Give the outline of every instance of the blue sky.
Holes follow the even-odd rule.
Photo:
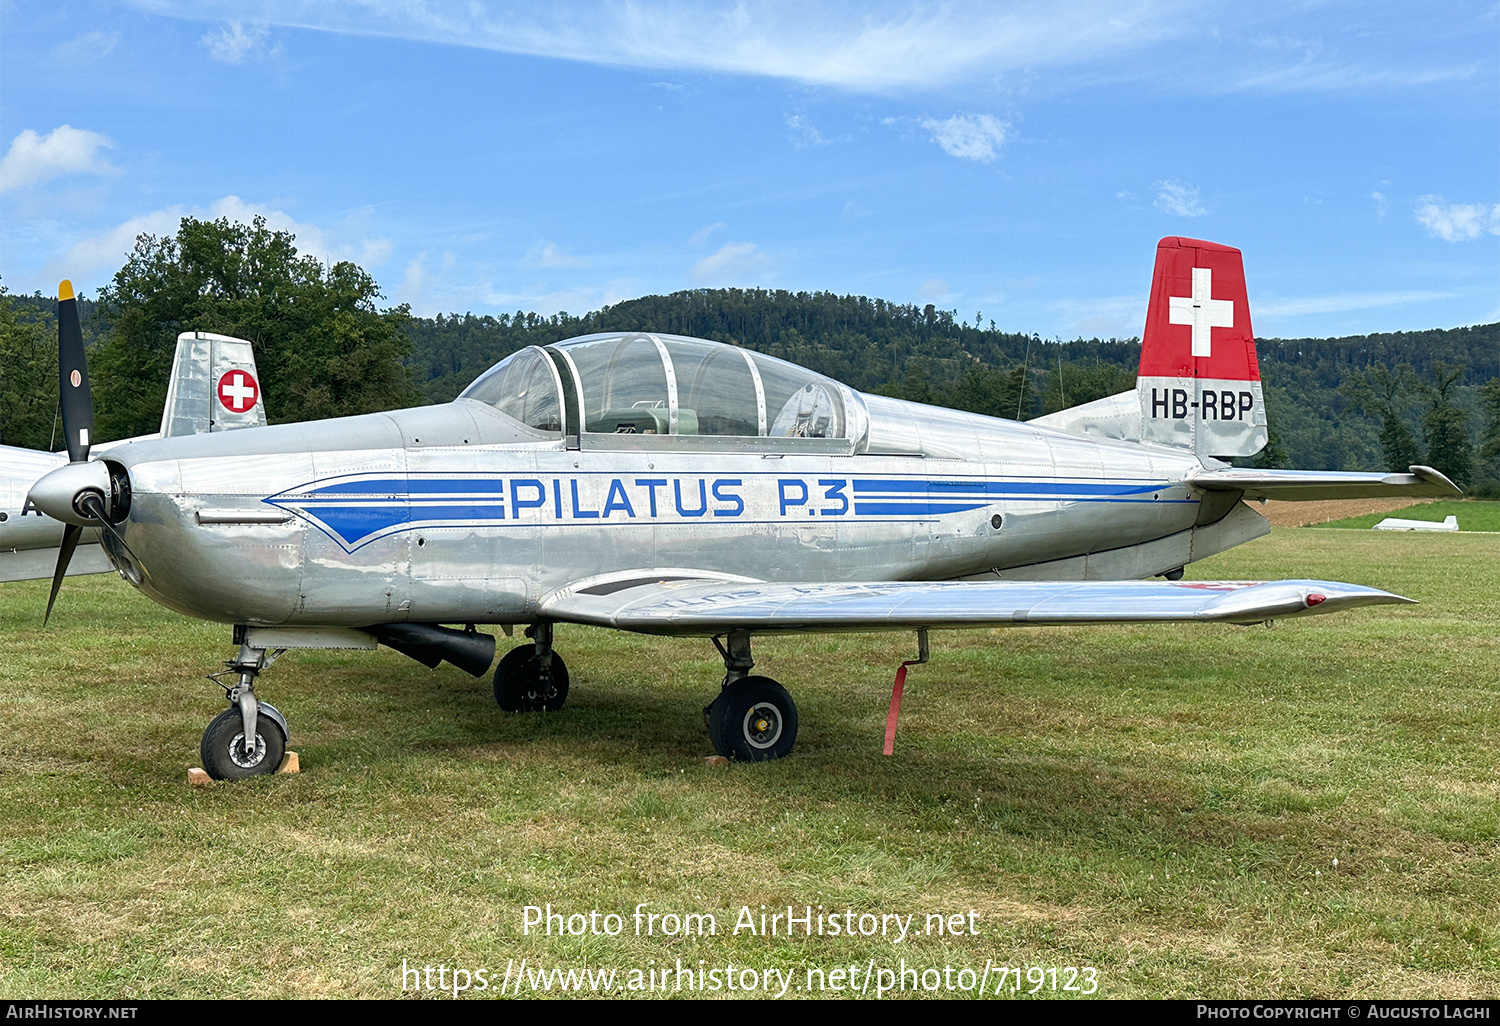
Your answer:
[[[1320,336],[1500,321],[1500,4],[1115,2],[1041,3],[425,3],[420,0],[43,2],[0,0],[0,276],[10,292],[51,291],[62,276],[90,295],[122,265],[137,233],[171,234],[181,216],[265,217],[322,258],[356,260],[413,312],[582,312],[629,297],[707,286],[749,286],[856,293],[956,310],[961,320],[1052,337],[1139,335],[1156,239],[1169,234],[1206,238],[1244,249],[1255,329],[1262,336]]]

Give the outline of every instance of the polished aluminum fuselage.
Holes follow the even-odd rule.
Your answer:
[[[189,615],[230,623],[364,626],[387,622],[514,623],[535,619],[543,598],[586,579],[637,571],[669,578],[674,571],[798,582],[978,579],[1133,579],[1159,574],[1265,533],[1266,522],[1230,493],[1203,493],[1183,482],[1204,463],[1190,453],[1159,446],[1106,440],[866,395],[870,429],[860,440],[623,435],[545,436],[474,400],[384,414],[136,443],[108,456],[128,470],[133,494],[123,536],[147,572],[142,576],[119,546],[107,542],[127,577],[155,600]]]

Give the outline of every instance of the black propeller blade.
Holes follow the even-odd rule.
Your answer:
[[[70,281],[64,279],[59,286],[58,326],[59,336],[59,371],[61,415],[70,461],[76,463],[87,461],[94,430],[94,410],[76,300]]]
[[[50,594],[44,619],[44,628],[50,618],[50,614],[57,597],[69,563],[78,544],[83,528],[68,523],[64,528],[63,537],[60,545],[58,562],[53,576]]]
[[[70,281],[62,280],[58,289],[59,391],[61,418],[71,464],[87,462],[94,428],[93,405],[76,299]],[[78,544],[83,528],[73,524],[65,524],[44,621],[47,624],[69,564]],[[101,503],[96,514],[92,507],[86,511],[106,524]]]

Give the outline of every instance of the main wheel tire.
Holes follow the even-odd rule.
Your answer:
[[[720,755],[740,761],[764,761],[782,758],[790,753],[795,743],[798,729],[798,713],[793,699],[782,685],[769,677],[747,676],[725,687],[709,708],[709,731],[714,748]]]
[[[502,658],[494,673],[494,693],[496,702],[503,711],[517,712],[554,711],[563,708],[569,689],[569,676],[564,661],[556,652],[552,653],[550,679],[543,682],[540,661],[535,652],[535,646],[527,644],[513,649]]]
[[[242,714],[238,706],[227,709],[212,720],[202,736],[200,752],[204,768],[213,779],[234,780],[275,773],[280,767],[285,754],[286,736],[279,724],[269,716],[263,715],[257,717],[257,738],[254,752],[246,754],[243,743],[244,735]]]

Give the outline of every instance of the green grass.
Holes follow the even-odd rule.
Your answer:
[[[1414,505],[1391,513],[1373,514],[1311,525],[1318,528],[1370,529],[1377,523],[1389,517],[1439,522],[1449,515],[1457,516],[1460,532],[1500,532],[1500,501],[1472,500],[1442,500],[1434,502]]]
[[[567,708],[553,715],[503,715],[482,682],[447,668],[432,672],[393,653],[291,653],[263,676],[259,691],[288,714],[303,773],[196,790],[184,784],[202,729],[223,701],[202,675],[230,654],[228,629],[167,614],[112,578],[69,579],[49,629],[39,628],[47,582],[0,587],[0,997],[400,996],[402,962],[487,969],[498,980],[511,958],[546,966],[653,968],[676,963],[830,970],[844,964],[1094,966],[1101,996],[1492,997],[1500,990],[1500,598],[1500,556],[1493,538],[1283,531],[1189,568],[1199,578],[1317,577],[1361,582],[1419,598],[1418,607],[1381,607],[1257,628],[1205,625],[953,632],[933,635],[933,663],[911,670],[894,758],[879,755],[892,672],[916,647],[910,635],[826,636],[757,641],[758,670],[783,680],[800,701],[799,750],[782,763],[709,768],[701,711],[722,671],[709,644],[559,628],[574,687]],[[737,909],[793,903],[877,913],[976,912],[980,935],[886,940],[729,935]],[[715,912],[722,932],[710,938],[522,936],[522,906],[628,914],[643,900],[655,911]]]

